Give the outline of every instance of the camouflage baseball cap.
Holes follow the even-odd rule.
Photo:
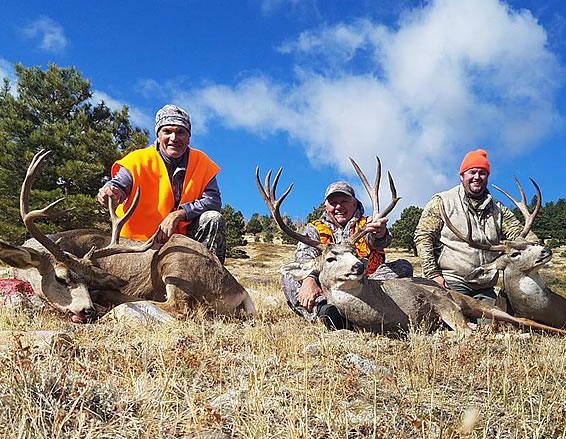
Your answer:
[[[189,115],[186,111],[176,105],[168,104],[161,108],[157,113],[155,119],[155,131],[156,135],[163,126],[172,125],[182,126],[188,130],[190,137],[191,133],[191,123]]]
[[[325,200],[331,195],[335,193],[342,193],[350,196],[356,198],[354,189],[346,182],[339,181],[330,184],[326,189],[325,194]]]

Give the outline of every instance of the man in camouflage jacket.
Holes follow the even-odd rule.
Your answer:
[[[498,279],[498,274],[471,281],[465,277],[479,266],[493,261],[500,255],[496,252],[472,248],[451,232],[444,222],[441,209],[442,204],[451,222],[466,235],[467,227],[466,214],[470,218],[473,240],[481,244],[497,244],[501,241],[516,239],[524,228],[511,211],[498,201],[493,199],[487,187],[490,166],[485,150],[478,149],[467,154],[462,162],[460,169],[461,184],[449,190],[435,195],[425,207],[415,232],[415,240],[418,254],[421,260],[424,277],[434,280],[442,286],[476,298],[494,303],[496,298],[494,288]],[[536,235],[529,233],[528,239],[537,241]]]
[[[407,277],[412,276],[412,267],[408,261],[400,260],[390,263],[385,263],[385,254],[383,249],[391,244],[391,236],[386,228],[387,218],[382,218],[374,222],[369,218],[364,216],[363,206],[355,196],[353,188],[345,182],[335,182],[328,186],[325,192],[325,211],[319,219],[307,225],[303,233],[314,241],[339,243],[343,242],[361,227],[366,227],[370,232],[356,244],[356,252],[359,257],[366,257],[368,261],[368,269],[366,273],[370,278],[382,280],[398,277]],[[283,267],[282,282],[283,291],[291,308],[298,314],[308,320],[313,320],[318,316],[329,329],[342,329],[350,327],[349,323],[340,314],[336,307],[328,304],[318,281],[319,272],[315,271],[299,283]],[[295,262],[304,262],[317,258],[321,254],[319,250],[303,243],[299,243],[295,253]]]

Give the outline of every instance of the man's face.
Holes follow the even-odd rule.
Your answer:
[[[460,175],[461,181],[465,191],[468,196],[472,198],[477,198],[481,197],[484,193],[486,189],[488,180],[488,173],[486,169],[480,168],[471,168]]]
[[[157,134],[161,150],[168,156],[172,158],[180,158],[185,152],[190,142],[189,131],[185,128],[181,126],[168,125],[161,128]]]
[[[357,207],[357,200],[349,195],[338,192],[330,195],[328,197],[325,201],[325,209],[335,223],[343,227],[353,216]]]

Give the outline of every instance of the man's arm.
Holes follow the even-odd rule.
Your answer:
[[[435,280],[442,285],[444,281],[442,274],[435,257],[435,249],[438,245],[442,228],[444,224],[441,211],[441,206],[442,200],[439,196],[435,196],[431,200],[425,207],[422,214],[416,229],[414,238],[418,254],[421,261],[423,274],[424,277]]]
[[[108,198],[112,198],[115,205],[123,203],[129,196],[131,192],[133,184],[133,179],[129,171],[125,167],[120,167],[116,175],[101,188],[99,190],[97,197],[98,202],[103,206],[106,207],[108,202]]]
[[[206,211],[221,211],[221,194],[215,176],[206,186],[201,197],[193,201],[182,204],[178,207],[185,212],[185,218],[182,219],[189,221],[199,216]]]
[[[321,296],[323,293],[320,287],[318,279],[319,274],[318,270],[313,270],[301,283],[301,285],[298,291],[298,303],[309,311],[313,308],[316,297]],[[321,254],[319,250],[315,248],[299,242],[295,254],[295,262],[302,262],[317,258]],[[303,234],[316,241],[320,240],[320,236],[318,230],[308,223],[303,232]]]
[[[390,245],[392,241],[392,238],[387,227],[388,218],[382,218],[374,222],[368,222],[365,227],[371,231],[364,237],[369,246],[373,250],[382,250]]]

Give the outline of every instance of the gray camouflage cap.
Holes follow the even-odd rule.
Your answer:
[[[339,181],[330,184],[326,189],[325,194],[325,200],[331,195],[335,193],[342,193],[350,196],[356,199],[355,192],[353,188],[346,182]]]
[[[155,130],[156,136],[162,127],[169,125],[174,125],[181,126],[187,129],[190,137],[191,133],[191,123],[189,115],[186,111],[179,107],[171,104],[168,104],[163,107],[156,113],[155,122]]]

